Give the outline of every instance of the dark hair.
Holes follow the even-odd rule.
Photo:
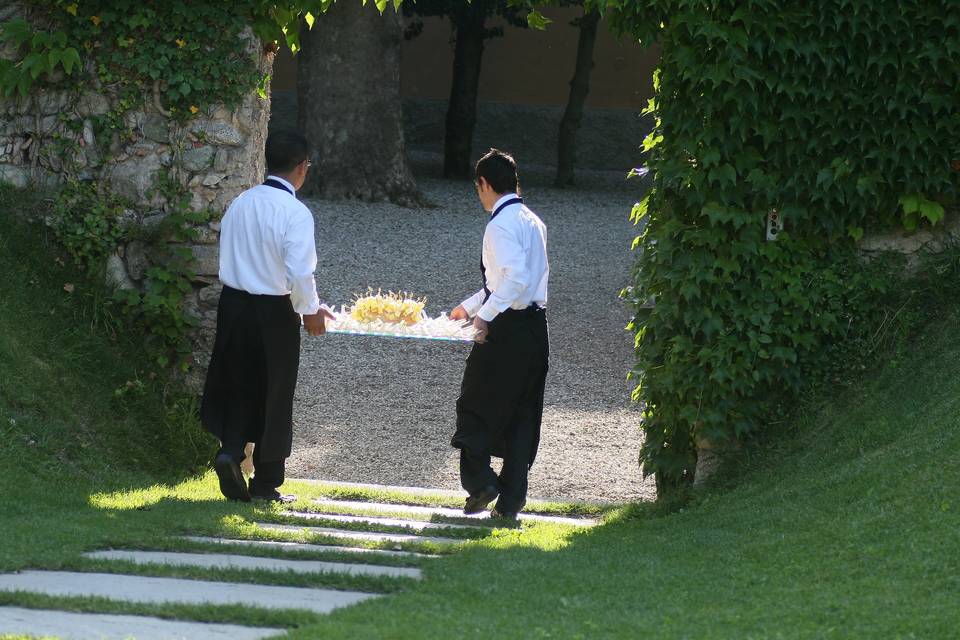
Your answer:
[[[477,183],[482,176],[497,194],[501,194],[514,192],[519,193],[519,181],[516,162],[510,153],[492,148],[476,163],[476,177]]]
[[[303,136],[293,131],[277,131],[269,135],[266,141],[265,155],[268,173],[285,175],[289,173],[309,157],[309,144]]]

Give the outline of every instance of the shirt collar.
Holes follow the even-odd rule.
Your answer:
[[[275,175],[268,175],[266,180],[273,180],[278,182],[288,189],[291,194],[295,194],[296,190],[292,184],[283,178]]]
[[[516,193],[509,193],[504,195],[499,199],[495,203],[490,214],[491,215],[503,204],[511,199],[515,199],[519,197]]]

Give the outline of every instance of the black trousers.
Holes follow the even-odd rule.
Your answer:
[[[528,471],[534,462],[539,444],[545,382],[548,369],[549,345],[546,317],[543,310],[512,311],[500,313],[490,326],[486,344],[475,344],[467,361],[457,407],[457,429],[451,444],[461,450],[460,465],[461,485],[471,494],[491,485],[496,486],[501,494],[495,507],[502,512],[516,512],[522,509],[526,501]],[[490,465],[492,455],[504,459],[500,475],[495,474]]]
[[[268,494],[283,484],[285,477],[285,459],[277,461],[263,461],[260,446],[255,446],[252,456],[255,474],[250,481],[250,489],[253,493]],[[230,440],[221,442],[221,447],[217,454],[225,453],[231,456],[238,464],[244,461],[246,457],[245,449],[247,444],[246,437],[238,438],[233,434],[229,434]]]
[[[246,442],[256,443],[254,454],[255,475],[250,486],[257,491],[268,492],[283,484],[285,460],[290,454],[292,443],[292,410],[300,356],[300,319],[287,296],[254,295],[224,286],[218,306],[216,340],[207,376],[201,408],[201,419],[206,429],[222,441],[221,451],[242,463]]]

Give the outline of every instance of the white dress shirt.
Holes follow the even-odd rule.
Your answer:
[[[476,316],[489,322],[502,312],[510,308],[523,310],[533,303],[546,307],[549,269],[546,250],[546,227],[534,212],[520,202],[507,206],[487,224],[483,238],[482,255],[490,297],[484,302],[487,293],[482,289],[461,304],[471,317]],[[518,197],[512,193],[500,198],[494,206],[493,211],[509,200]]]
[[[294,196],[295,188],[287,181],[274,175],[267,178],[281,184],[285,189],[262,185],[255,186],[239,195],[229,206],[221,222],[219,261],[219,279],[227,286],[253,294],[268,295],[290,295],[294,310],[301,314],[316,314],[320,307],[314,276],[317,260],[313,215],[309,209]]]

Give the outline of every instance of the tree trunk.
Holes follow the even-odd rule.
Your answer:
[[[297,70],[299,128],[312,145],[312,166],[304,186],[304,194],[375,201],[387,200],[406,206],[415,206],[422,201],[406,160],[400,94],[400,50],[402,30],[400,17],[390,9],[381,16],[373,3],[337,2],[309,29],[303,28]]]
[[[564,187],[573,184],[576,149],[576,134],[582,120],[584,105],[589,91],[591,71],[594,65],[593,54],[597,37],[598,27],[601,16],[597,10],[585,12],[579,23],[580,30],[575,72],[570,84],[571,88],[567,105],[559,127],[558,140],[558,162],[555,186]]]
[[[456,41],[451,92],[447,110],[444,152],[444,178],[465,178],[471,176],[471,155],[477,108],[478,90],[485,36],[484,17],[479,1],[474,1],[470,7],[454,19],[454,27],[456,31]]]

